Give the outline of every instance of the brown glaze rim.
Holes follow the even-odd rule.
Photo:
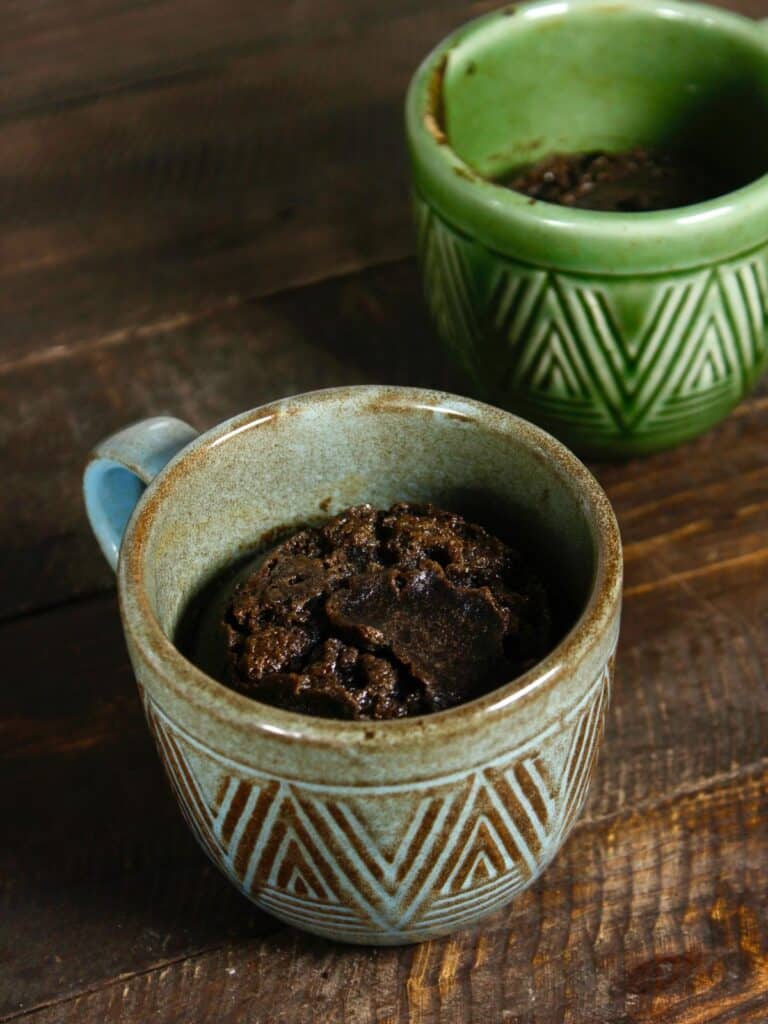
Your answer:
[[[177,697],[236,730],[305,741],[324,748],[366,743],[366,750],[379,745],[388,747],[438,733],[441,738],[481,726],[483,722],[550,692],[573,673],[595,648],[605,644],[604,661],[612,654],[606,634],[614,632],[621,605],[623,559],[618,525],[608,498],[592,474],[563,444],[541,429],[511,413],[474,400],[442,392],[394,386],[361,385],[308,392],[250,410],[216,426],[192,442],[158,475],[143,495],[126,530],[118,567],[118,589],[122,618],[139,657]],[[592,533],[598,559],[587,603],[575,625],[549,654],[526,673],[472,701],[430,715],[380,722],[325,719],[272,707],[238,693],[199,670],[181,654],[164,633],[150,605],[143,583],[143,557],[154,513],[192,463],[208,457],[212,449],[237,433],[262,426],[321,402],[333,402],[378,411],[447,415],[476,423],[484,431],[500,432],[518,441],[567,479],[580,500]]]

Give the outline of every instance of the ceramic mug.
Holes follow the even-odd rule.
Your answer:
[[[469,23],[442,42],[417,69],[407,96],[406,117],[421,265],[427,298],[439,334],[485,398],[539,422],[577,450],[603,457],[652,452],[696,436],[717,422],[753,387],[768,358],[768,38],[765,26],[722,10],[670,0],[627,0],[611,5],[599,0],[560,0],[509,7]],[[641,145],[702,153],[739,187],[709,201],[661,212],[611,213],[568,208],[528,198],[490,181],[554,152],[619,151]]]
[[[406,388],[350,387],[307,394],[255,409],[197,436],[190,427],[168,417],[140,422],[98,445],[84,475],[85,500],[92,527],[117,575],[121,615],[129,652],[150,728],[181,809],[205,852],[248,897],[278,918],[317,934],[357,943],[400,944],[450,932],[501,906],[532,882],[556,853],[584,802],[603,728],[619,626],[622,560],[617,524],[607,498],[587,469],[555,439],[509,413],[455,396]],[[551,556],[559,588],[569,589],[575,624],[554,650],[525,675],[477,700],[430,716],[382,722],[324,720],[267,706],[225,687],[187,661],[172,642],[184,609],[212,577],[276,528],[303,524],[364,501],[386,508],[398,500],[425,501],[514,525],[518,536]]]

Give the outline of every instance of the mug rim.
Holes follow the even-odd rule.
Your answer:
[[[548,693],[577,673],[580,665],[596,649],[605,646],[603,662],[612,654],[621,603],[623,562],[619,528],[611,504],[596,478],[566,446],[540,428],[515,415],[478,401],[439,391],[396,386],[354,385],[306,392],[257,407],[226,420],[203,433],[174,457],[150,484],[137,505],[126,530],[118,563],[118,593],[122,620],[136,652],[153,675],[161,678],[175,698],[241,732],[277,736],[323,746],[365,745],[369,751],[410,741],[416,736],[456,734]],[[452,415],[471,420],[477,429],[500,431],[538,454],[569,482],[580,501],[595,545],[596,563],[588,597],[576,622],[552,650],[525,673],[471,701],[428,715],[381,721],[324,718],[274,707],[235,691],[198,668],[182,654],[160,626],[144,587],[144,554],[155,513],[192,462],[206,459],[228,438],[272,420],[288,409],[295,413],[323,402],[350,403],[368,397],[370,409]]]
[[[478,240],[492,250],[517,261],[586,273],[595,272],[611,275],[659,275],[673,271],[704,267],[717,260],[747,254],[765,244],[768,233],[763,225],[768,217],[768,172],[745,185],[704,202],[659,211],[623,213],[572,208],[529,197],[482,177],[454,151],[434,116],[434,88],[440,86],[446,60],[467,41],[484,34],[515,33],[527,22],[542,24],[577,12],[593,10],[604,18],[637,9],[661,19],[685,20],[724,35],[739,37],[746,45],[764,50],[768,70],[768,26],[727,10],[684,0],[626,0],[611,6],[603,0],[536,0],[532,3],[512,4],[469,21],[443,39],[423,60],[410,79],[405,102],[405,128],[412,166],[415,193],[455,230]],[[717,254],[702,258],[702,251]]]

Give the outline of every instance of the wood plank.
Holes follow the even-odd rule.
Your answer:
[[[4,823],[0,848],[0,1014],[13,1012],[61,993],[88,987],[94,982],[237,938],[247,938],[274,927],[274,922],[249,907],[202,857],[174,806],[144,722],[121,638],[116,602],[111,599],[81,604],[54,615],[29,618],[0,631],[0,651],[6,665],[0,722],[0,765],[5,783],[0,789]]]
[[[4,488],[14,501],[0,502],[0,561],[10,582],[0,588],[0,617],[111,587],[113,580],[92,539],[83,514],[80,477],[90,448],[103,436],[136,419],[165,412],[176,415],[203,429],[237,412],[285,395],[345,383],[381,382],[459,386],[432,334],[422,307],[417,277],[411,264],[399,264],[226,310],[201,320],[104,344],[16,365],[0,375],[0,447],[4,452]]]
[[[415,266],[405,262],[225,309],[207,316],[81,348],[14,361],[0,377],[0,444],[6,453],[5,488],[14,500],[0,503],[0,561],[13,584],[0,588],[0,618],[109,588],[113,581],[91,537],[82,510],[79,478],[90,448],[101,437],[134,420],[163,412],[181,416],[203,429],[239,411],[286,394],[337,384],[371,382],[428,385],[466,392],[468,385],[449,365],[426,319]],[[672,451],[624,465],[594,466],[616,506],[627,547],[628,587],[656,586],[657,576],[712,571],[697,552],[718,563],[736,559],[765,558],[768,474],[764,438],[768,423],[768,379],[756,394],[707,436]]]
[[[150,1020],[157,1023],[215,1019],[223,1024],[252,1020],[278,1024],[341,1020],[356,1024],[506,1021],[515,1024],[550,1022],[637,1024],[655,1021],[677,1024],[764,1021],[768,1012],[768,901],[764,852],[768,836],[768,766],[762,766],[694,794],[668,797],[644,808],[581,824],[544,878],[531,890],[477,927],[422,946],[360,951],[309,938],[291,930],[225,945],[219,949],[115,982],[21,1017],[36,1024]]]
[[[267,0],[255,7],[240,0],[224,0],[217,7],[215,20],[205,0],[85,0],[75,21],[66,0],[50,0],[43,8],[12,1],[2,46],[6,84],[3,96],[3,112],[6,119],[25,117],[34,112],[89,104],[103,95],[153,88],[172,77],[171,72],[195,67],[256,53],[269,60],[292,47],[333,44],[341,52],[354,40],[357,48],[365,48],[365,31],[394,24],[420,10],[430,11],[430,5],[415,5],[407,0],[394,0],[385,8],[371,0],[324,0],[323,4],[287,9],[277,0]],[[432,6],[431,17],[465,21],[491,4],[452,0]],[[279,63],[266,66],[265,73],[291,63],[280,56]],[[118,39],[119,45],[104,46]]]
[[[3,41],[4,89],[0,109],[4,143],[0,153],[0,306],[4,359],[112,335],[207,310],[228,298],[260,295],[403,256],[412,250],[401,108],[407,81],[421,58],[448,30],[489,5],[452,0],[444,4],[414,5],[403,0],[387,5],[340,0],[288,10],[276,0],[256,5],[240,0],[220,4],[213,20],[206,5],[175,0],[127,3],[104,0],[75,21],[63,3],[21,9]]]
[[[768,455],[768,383],[708,437],[652,459],[595,468],[616,506],[626,544],[627,586],[623,639],[606,741],[587,811],[563,853],[535,889],[477,928],[412,950],[351,950],[301,936],[251,908],[204,860],[174,808],[144,726],[120,635],[111,579],[83,522],[79,491],[81,464],[94,440],[132,419],[166,410],[202,426],[278,395],[340,382],[385,381],[467,389],[448,367],[424,319],[414,267],[404,262],[257,301],[246,298],[397,257],[411,250],[399,108],[405,81],[419,57],[451,26],[490,5],[327,0],[321,5],[219,3],[215,23],[199,0],[88,0],[73,20],[70,4],[51,0],[44,5],[12,4],[2,40],[4,145],[0,153],[0,321],[0,449],[6,453],[0,519],[0,616],[27,615],[1,627],[0,759],[6,785],[0,788],[0,1017],[40,1021],[376,1021],[633,1022],[764,1022],[768,1017],[768,953],[765,852],[768,829]],[[768,15],[768,0],[738,0],[734,6],[756,16]],[[52,613],[27,613],[77,597]]]
[[[445,34],[461,22],[494,6],[490,0],[455,0],[418,6],[403,0],[386,5],[346,0],[289,8],[275,0],[254,5],[244,0],[228,0],[209,18],[207,5],[176,0],[91,0],[76,20],[62,0],[43,5],[14,4],[2,39],[3,89],[0,106],[4,145],[0,151],[0,320],[3,326],[3,362],[26,353],[54,350],[199,315],[231,298],[254,297],[407,255],[413,249],[401,108],[407,81],[420,59]],[[768,14],[768,0],[738,0],[731,6],[756,16]]]
[[[0,659],[6,668],[0,710],[3,776],[13,783],[0,789],[0,811],[10,840],[0,846],[3,912],[0,921],[0,1015],[101,985],[117,973],[141,971],[224,944],[229,949],[275,927],[269,919],[256,914],[205,863],[173,807],[144,727],[121,638],[114,598],[106,596],[15,621],[0,628]],[[763,763],[768,756],[768,580],[760,565],[716,570],[685,585],[631,594],[626,602],[617,676],[604,747],[586,814],[588,819],[605,820],[657,801],[670,792],[694,793],[712,777],[728,785],[744,766]]]

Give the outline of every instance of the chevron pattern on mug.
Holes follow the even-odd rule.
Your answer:
[[[505,904],[544,869],[569,831],[586,797],[609,700],[612,660],[584,697],[557,722],[552,722],[523,747],[469,771],[407,784],[360,787],[280,779],[231,761],[177,728],[145,694],[144,700],[148,721],[182,810],[204,850],[256,904],[285,921],[318,933],[358,941],[410,941],[457,928]]]
[[[753,387],[768,359],[768,248],[764,247],[712,267],[673,274],[641,276],[583,276],[528,266],[492,252],[453,229],[420,200],[415,200],[419,250],[427,300],[436,328],[458,362],[491,400],[529,417],[581,450],[610,454],[657,450],[698,434],[715,424]]]

